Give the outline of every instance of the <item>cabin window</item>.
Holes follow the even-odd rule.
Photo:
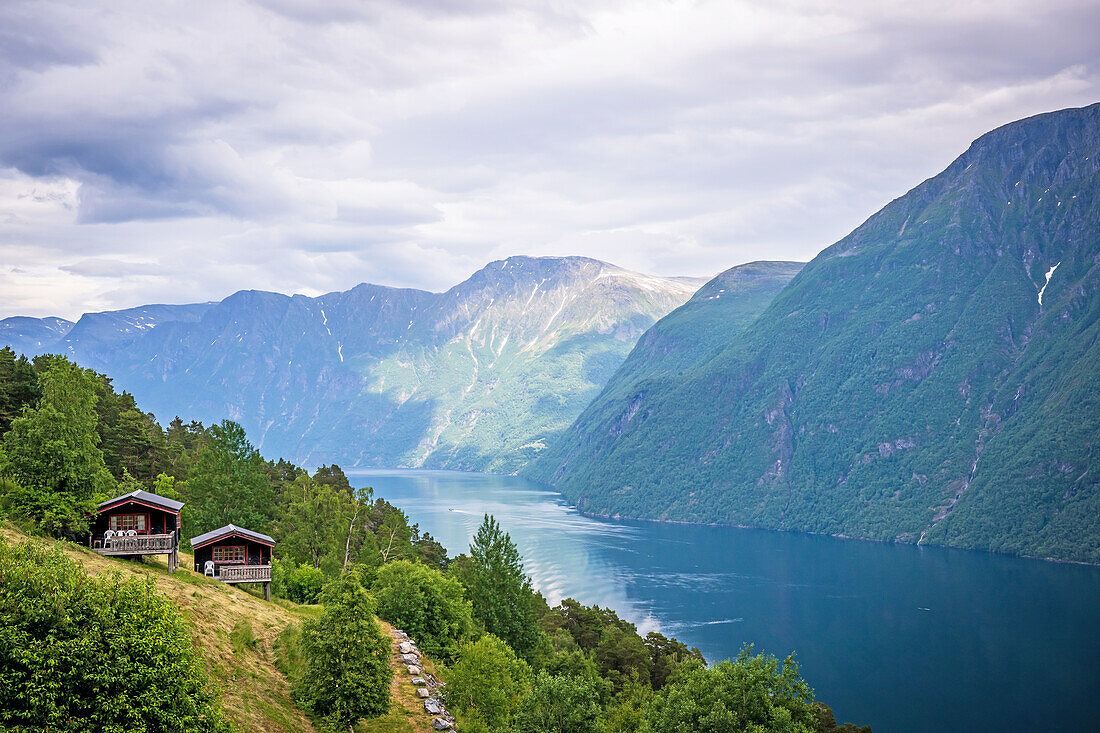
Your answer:
[[[122,531],[134,530],[138,532],[146,532],[148,527],[148,518],[146,514],[115,514],[110,516],[110,529],[117,532]]]
[[[242,546],[220,546],[212,548],[212,560],[215,562],[239,562],[243,563],[245,560],[245,548]]]

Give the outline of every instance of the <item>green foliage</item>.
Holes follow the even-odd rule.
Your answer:
[[[389,687],[392,675],[390,664],[390,645],[374,618],[374,608],[369,596],[353,573],[344,573],[326,587],[323,595],[324,611],[318,619],[305,621],[301,634],[301,645],[306,666],[295,686],[296,698],[332,731],[346,730],[360,719],[382,715],[389,708]]]
[[[334,488],[330,484],[317,481],[304,473],[296,477],[287,490],[286,499],[288,503],[285,512],[278,522],[277,538],[279,542],[280,555],[299,563],[309,563],[315,568],[320,568],[323,557],[343,554],[339,541],[341,537],[346,536],[351,495]]]
[[[513,729],[525,733],[596,733],[601,730],[598,721],[601,711],[598,701],[598,692],[592,681],[585,677],[565,675],[557,676],[542,670],[535,678],[530,691],[524,698],[515,716]]]
[[[642,729],[645,710],[655,695],[650,687],[636,679],[627,681],[621,691],[608,707],[604,715],[604,733],[635,733]]]
[[[24,356],[17,357],[14,351],[8,347],[2,347],[0,351],[0,435],[8,431],[13,420],[20,415],[25,407],[33,407],[38,401],[41,395],[38,377],[31,362]]]
[[[459,645],[471,632],[472,605],[465,597],[465,590],[459,582],[438,570],[400,559],[382,566],[375,573],[372,590],[377,603],[377,613],[383,619],[410,634],[425,653],[448,661],[452,659]]]
[[[650,662],[650,681],[654,690],[660,690],[676,673],[681,664],[690,659],[705,662],[702,653],[696,648],[689,648],[683,643],[675,639],[670,639],[657,632],[649,632],[645,638],[645,646],[649,650]]]
[[[464,644],[459,651],[457,660],[451,669],[443,694],[448,710],[457,717],[460,731],[483,726],[492,731],[506,730],[531,682],[531,668],[502,640],[491,634],[487,634],[476,642]]]
[[[272,564],[272,592],[277,596],[285,598],[299,604],[314,604],[319,603],[326,579],[325,572],[307,563],[296,564],[291,560],[281,560],[273,557]]]
[[[487,631],[503,640],[523,658],[533,654],[539,642],[539,634],[536,610],[536,600],[529,580],[523,572],[522,559],[510,536],[502,530],[494,518],[486,514],[470,547],[470,562],[456,570],[459,580],[468,588],[475,618]]]
[[[810,689],[798,674],[798,667],[791,656],[780,663],[775,657],[763,654],[752,656],[752,646],[746,646],[734,661],[725,660],[709,668],[697,662],[685,663],[680,675],[667,685],[646,708],[644,730],[648,733],[679,733],[683,731],[712,731],[716,733],[738,733],[742,731],[785,733],[816,733],[818,717]]]
[[[187,508],[184,512],[184,536],[191,537],[231,523],[260,532],[268,532],[275,513],[275,497],[266,473],[263,459],[248,440],[240,425],[229,420],[209,429],[209,440],[198,449],[196,462],[187,481],[186,494]]]
[[[58,551],[32,543],[15,547],[0,539],[0,724],[8,731],[113,731],[132,733],[152,730],[184,733],[228,730],[192,645],[190,634],[179,613],[150,581],[115,577],[91,578]]]
[[[0,454],[0,473],[13,479],[19,487],[3,497],[7,508],[12,513],[35,521],[46,531],[56,536],[78,537],[86,531],[85,515],[93,510],[95,496],[108,494],[116,484],[108,471],[98,445],[96,380],[91,372],[83,370],[62,358],[54,358],[47,361],[40,378],[41,396],[36,407],[24,409],[22,414],[12,421],[10,430],[3,436],[3,450]]]

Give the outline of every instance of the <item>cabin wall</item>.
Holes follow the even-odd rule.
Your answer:
[[[144,531],[138,529],[138,534],[167,534],[178,529],[178,517],[173,513],[139,504],[124,504],[98,514],[92,524],[91,532],[93,539],[102,539],[105,533],[110,527],[110,516],[136,514],[146,514],[146,527]]]
[[[195,572],[202,573],[206,562],[212,560],[214,547],[243,546],[245,549],[245,558],[243,562],[215,562],[215,575],[220,574],[220,567],[238,565],[269,565],[271,561],[271,548],[263,544],[239,537],[227,537],[200,548],[194,551],[195,565]]]

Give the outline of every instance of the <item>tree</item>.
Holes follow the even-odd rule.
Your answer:
[[[448,708],[458,718],[460,731],[479,727],[493,731],[506,730],[519,702],[530,686],[531,668],[503,641],[491,634],[487,634],[476,642],[463,645],[451,670],[443,695]]]
[[[332,731],[351,729],[360,718],[380,716],[389,708],[389,687],[392,676],[390,664],[390,645],[375,621],[373,603],[354,573],[343,573],[326,587],[322,597],[324,611],[318,619],[305,621],[302,631],[302,646],[306,667],[295,689],[297,699]]]
[[[189,628],[177,610],[149,579],[123,579],[118,576],[90,578],[72,560],[35,542],[14,546],[0,539],[0,730],[73,732],[94,731],[194,731],[200,733],[227,732],[216,698],[193,647]]]
[[[734,661],[725,660],[710,668],[695,660],[683,663],[679,675],[654,698],[646,710],[644,730],[650,733],[676,733],[686,730],[704,730],[719,733],[734,733],[749,730],[761,733],[812,733],[816,730],[818,718],[809,686],[799,677],[798,666],[791,656],[780,662],[774,656],[761,654],[752,657],[752,645],[747,645]]]
[[[38,375],[30,361],[24,356],[17,357],[12,348],[4,346],[0,351],[0,435],[8,431],[13,420],[21,414],[24,407],[30,407],[37,403],[41,394]]]
[[[598,721],[600,710],[597,691],[591,680],[584,677],[565,675],[555,676],[542,670],[535,679],[530,692],[525,696],[515,717],[514,729],[526,733],[595,733],[599,730]]]
[[[645,638],[645,644],[650,654],[650,681],[654,690],[660,690],[675,673],[679,665],[688,659],[695,659],[702,662],[706,660],[697,648],[688,648],[684,643],[674,639],[670,639],[657,632],[649,632]]]
[[[472,608],[459,582],[437,570],[412,562],[401,560],[384,565],[376,571],[372,589],[378,605],[378,615],[388,622],[406,631],[426,653],[449,661],[457,651],[458,644],[470,635]]]
[[[523,572],[522,559],[510,536],[504,532],[494,518],[486,514],[470,548],[470,562],[460,564],[456,570],[460,580],[469,589],[475,617],[487,631],[501,638],[521,656],[526,658],[534,652],[539,640],[538,618],[535,609],[535,597],[530,581]]]
[[[263,459],[247,439],[244,429],[237,423],[227,420],[209,429],[209,440],[198,448],[196,462],[186,482],[186,497],[188,504],[184,512],[184,537],[193,536],[230,523],[260,532],[268,531],[275,512],[274,494],[267,476]]]
[[[86,531],[85,515],[94,511],[95,498],[113,491],[115,483],[107,468],[98,445],[95,376],[61,357],[53,357],[43,362],[45,367],[40,377],[42,395],[37,406],[15,419],[3,439],[3,450],[0,454],[0,472],[14,480],[21,487],[5,496],[6,507],[14,513],[36,521],[48,532],[57,536],[78,537]]]
[[[345,520],[345,511],[350,499],[327,484],[318,482],[304,473],[297,477],[287,490],[289,502],[284,515],[278,525],[280,554],[298,563],[307,562],[320,569],[322,558],[335,553]]]

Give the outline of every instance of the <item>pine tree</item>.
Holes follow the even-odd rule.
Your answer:
[[[534,595],[529,578],[523,572],[522,558],[509,534],[505,533],[492,516],[486,514],[470,548],[471,561],[463,571],[461,579],[469,589],[474,608],[474,616],[488,631],[506,642],[522,657],[529,658],[537,644],[539,635]]]

